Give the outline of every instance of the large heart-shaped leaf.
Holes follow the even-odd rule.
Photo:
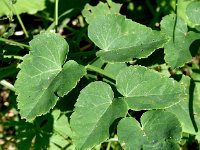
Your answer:
[[[182,132],[181,125],[177,118],[176,118],[174,114],[167,112],[166,112],[159,110],[153,110],[155,111],[150,111],[143,114],[141,118],[141,125],[140,127],[140,123],[133,118],[128,117],[128,118],[121,119],[118,125],[117,131],[120,143],[124,146],[126,150],[133,150],[131,149],[138,150],[142,149],[145,150],[153,149],[156,150],[175,150],[179,149],[178,141],[179,142],[180,141]],[[159,132],[154,132],[157,131]]]
[[[190,50],[190,46],[194,40],[195,41],[196,39],[200,39],[200,34],[192,31],[188,32],[187,25],[185,21],[181,18],[179,16],[175,16],[175,14],[170,14],[172,15],[165,16],[161,22],[161,30],[170,37],[170,41],[164,46],[165,52],[165,61],[173,68],[181,67],[182,66],[186,63],[190,61],[191,61],[192,57]]]
[[[66,58],[68,51],[68,45],[66,41],[60,36],[53,33],[45,32],[41,34],[36,36],[30,43],[31,50],[29,54],[24,57],[21,65],[20,66],[21,70],[18,74],[16,84],[15,82],[16,91],[18,95],[17,99],[18,103],[18,107],[20,111],[21,116],[29,121],[33,119],[37,116],[47,113],[51,108],[53,108],[59,98],[65,95],[75,87],[77,83],[80,79],[86,72],[84,67],[78,64],[74,61],[69,61],[65,63]]]
[[[132,66],[121,70],[117,76],[116,79],[117,88],[119,92],[123,95],[122,99],[126,100],[126,101],[131,109],[137,110],[150,109],[162,109],[174,105],[182,100],[182,96],[184,95],[184,87],[182,86],[177,82],[172,79],[163,76],[157,72],[153,71],[141,66]]]
[[[125,101],[117,99],[114,99],[114,94],[111,88],[108,84],[98,81],[100,82],[95,82],[90,84],[82,90],[75,105],[75,109],[73,114],[72,114],[70,123],[72,130],[74,133],[73,139],[75,143],[76,147],[77,150],[81,149],[88,149],[106,140],[109,136],[109,128],[115,119],[125,116],[128,110]]]
[[[96,13],[96,11],[100,12],[100,10],[105,11],[105,9],[102,4],[95,7],[92,10],[88,10],[87,15],[85,15],[87,21],[89,18],[88,36],[101,50],[97,52],[97,56],[101,58],[106,61],[113,62],[125,62],[130,60],[133,58],[143,58],[149,56],[154,50],[162,47],[167,41],[166,37],[158,31],[153,31],[152,29],[128,19],[112,10],[112,9],[107,8],[108,13],[104,13],[101,15]]]
[[[33,14],[44,9],[45,7],[45,0],[35,0],[31,1],[23,0],[17,0],[15,5],[10,2],[13,0],[1,0],[0,3],[1,8],[0,11],[0,16],[7,15],[9,15],[13,13],[12,8],[13,10],[13,6],[11,5],[14,5],[15,9],[16,9],[18,14],[25,13]]]

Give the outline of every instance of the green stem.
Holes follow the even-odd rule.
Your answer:
[[[69,9],[71,10],[68,10],[61,14],[58,18],[58,20],[67,14],[71,12],[72,12],[73,9]],[[53,21],[51,25],[47,28],[47,31],[49,31],[53,29],[54,27],[55,29],[55,21]],[[54,18],[54,20],[55,20],[55,19]],[[50,21],[51,21],[51,20],[50,19]]]
[[[99,68],[91,65],[87,65],[86,68],[88,70],[94,71],[105,76],[110,78],[111,79],[115,80],[115,77],[111,74],[102,69]]]
[[[55,17],[54,15],[55,19],[54,17],[55,25],[55,29],[57,32],[58,20],[58,4],[59,0],[55,0]]]
[[[21,43],[11,40],[3,38],[0,37],[0,41],[2,41],[8,43],[14,44],[20,47],[25,47],[29,49],[30,47],[31,46]]]
[[[108,139],[106,142],[118,142],[119,141],[118,138],[115,137],[115,138]]]
[[[21,56],[9,55],[5,55],[2,57],[7,58],[15,58],[13,59],[23,60],[23,57]]]
[[[108,142],[108,144],[106,148],[106,150],[110,150],[111,142],[112,141]]]
[[[21,26],[23,31],[24,31],[26,38],[30,37],[29,36],[27,31],[22,21],[20,16],[17,11],[13,3],[12,7],[13,5],[13,10],[16,15],[19,22]]]
[[[1,80],[0,83],[2,85],[14,92],[15,92],[15,88],[12,84],[5,80]]]

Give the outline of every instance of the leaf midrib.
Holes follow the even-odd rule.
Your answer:
[[[57,75],[56,73],[55,77],[53,77],[52,82],[51,80],[50,84],[48,84],[47,88],[43,90],[45,92],[42,92],[39,96],[38,94],[39,98],[35,98],[37,101],[34,106],[33,108],[32,106],[32,110],[31,108],[29,112],[26,116],[27,116],[28,119],[28,117],[32,112],[35,108],[36,104],[37,106],[40,101],[40,98],[43,96],[46,91],[48,91],[48,90],[50,86],[53,82],[56,77],[61,73],[62,69],[62,67],[58,73],[57,71]],[[58,96],[57,99],[59,98]]]
[[[96,124],[98,124],[102,119],[104,115],[104,113],[105,115],[108,109],[109,111],[109,109],[112,105],[113,104],[113,100],[111,100],[111,103],[108,102],[108,104],[110,104],[106,109],[105,110],[99,118],[94,127],[91,131],[90,134],[89,133],[86,139],[85,139],[82,146],[81,147],[82,149],[85,145],[85,144],[90,137],[90,136],[93,132],[95,130]],[[101,105],[100,105],[98,106],[103,106]]]

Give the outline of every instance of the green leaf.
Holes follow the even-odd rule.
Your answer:
[[[186,63],[190,61],[191,61],[192,58],[190,50],[190,46],[194,40],[195,41],[196,39],[200,39],[200,34],[192,31],[188,32],[187,25],[184,20],[179,17],[180,16],[175,16],[175,14],[170,14],[172,15],[165,16],[161,22],[161,28],[162,32],[166,34],[170,37],[170,41],[164,46],[165,52],[165,61],[173,68],[181,67],[182,66]]]
[[[100,15],[102,13],[96,13],[101,11],[106,11],[99,4],[98,6],[94,7],[91,12],[87,12],[90,14],[85,15],[87,21],[89,18],[88,36],[101,50],[95,54],[105,61],[112,62],[124,62],[129,61],[133,58],[143,58],[149,56],[154,50],[162,47],[167,41],[166,37],[158,31],[153,31],[152,29],[138,23],[131,21],[130,19],[126,19],[126,17],[116,13],[112,11],[107,7],[106,12],[108,11],[108,13],[104,13]],[[93,17],[91,20],[91,16]]]
[[[199,18],[200,10],[200,1],[195,1],[191,2],[187,7],[186,10],[186,14],[188,18],[192,23],[196,25],[200,25],[200,16]]]
[[[185,76],[183,76],[180,82],[184,84],[187,89],[187,91],[188,95],[180,103],[169,108],[166,110],[175,114],[178,118],[182,125],[183,131],[184,132],[200,136],[200,131],[199,133],[200,125],[200,83],[198,82],[193,82],[189,77]],[[198,77],[200,77],[199,74]]]
[[[68,118],[58,110],[54,110],[52,113],[54,120],[54,125],[53,123],[54,128],[54,132],[60,135],[65,138],[70,137],[72,136],[72,132],[69,124]]]
[[[127,67],[126,63],[109,63],[105,66],[104,70],[109,73],[116,77],[120,70]]]
[[[18,103],[18,107],[20,110],[20,115],[29,121],[33,120],[37,116],[47,113],[50,109],[54,107],[56,103],[59,98],[65,95],[75,87],[77,83],[80,79],[86,72],[84,67],[78,64],[74,61],[69,61],[65,63],[67,52],[68,54],[68,45],[66,41],[60,36],[54,33],[45,32],[41,34],[36,36],[30,43],[31,50],[29,54],[25,56],[21,65],[20,64],[21,71],[19,72],[15,86],[18,95],[17,99]]]
[[[157,72],[153,71],[141,66],[132,66],[121,70],[117,76],[116,79],[117,90],[123,95],[122,99],[126,100],[126,101],[131,109],[136,110],[140,110],[159,109],[163,109],[169,107],[178,103],[182,100],[182,96],[184,95],[184,87],[182,86],[177,82],[172,79],[163,76]]]
[[[128,110],[127,108],[127,104],[123,101],[118,99],[114,99],[114,94],[111,88],[108,84],[98,81],[100,82],[94,82],[90,84],[82,90],[75,105],[75,109],[73,114],[72,114],[70,123],[72,130],[74,133],[73,139],[75,143],[76,147],[77,150],[80,149],[86,149],[91,148],[96,145],[99,144],[109,138],[109,128],[115,119],[125,116]]]
[[[82,12],[83,15],[86,19],[87,23],[89,23],[89,24],[94,21],[97,16],[100,16],[113,13],[119,14],[120,9],[121,5],[119,4],[117,4],[111,1],[112,0],[107,0],[107,3],[99,2],[100,3],[96,6],[92,6],[88,4],[87,4]]]
[[[16,0],[18,1],[14,4],[11,3],[11,0],[1,0],[0,3],[1,8],[0,11],[0,16],[7,15],[11,15],[13,13],[12,9],[13,11],[13,6],[12,6],[13,4],[16,10],[17,10],[18,14],[25,13],[34,14],[38,11],[40,11],[44,9],[45,7],[45,0],[36,0],[29,2],[31,1],[23,0]]]
[[[139,150],[142,149],[142,143],[144,143],[144,134],[141,127],[139,122],[136,119],[129,117],[121,119],[117,127],[117,133],[119,140],[119,141],[121,144],[126,150],[130,150],[134,147],[135,150]]]
[[[167,112],[159,110],[155,110],[153,111],[149,111],[143,114],[141,118],[141,125],[133,118],[128,117],[121,120],[120,121],[117,128],[117,131],[120,143],[124,146],[126,150],[131,150],[133,149],[138,150],[142,149],[147,150],[151,149],[158,150],[162,149],[163,150],[175,150],[179,149],[178,141],[179,142],[180,141],[182,132],[181,125],[177,118],[176,118],[174,114]]]
[[[58,110],[54,110],[52,113],[54,119],[53,130],[54,130],[53,134],[50,139],[50,149],[54,150],[62,148],[64,149],[64,147],[72,145],[71,144],[70,142],[66,140],[67,138],[72,136],[72,134],[68,119],[64,114],[60,114],[62,113]]]

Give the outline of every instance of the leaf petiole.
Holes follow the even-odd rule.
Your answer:
[[[84,67],[88,70],[91,70],[103,75],[111,79],[115,80],[115,77],[111,74],[102,69],[99,68],[88,64],[88,65]]]
[[[0,41],[7,43],[16,45],[20,47],[24,47],[29,49],[30,47],[31,46],[21,43],[11,40],[0,37]]]
[[[12,5],[13,7],[12,6],[14,14],[16,14],[18,20],[21,26],[23,31],[24,31],[26,38],[30,37],[29,36],[27,31],[24,25],[18,12],[17,11],[17,10],[14,5],[15,4]]]
[[[12,84],[5,80],[1,80],[0,83],[2,85],[14,92],[15,92],[15,88]]]

